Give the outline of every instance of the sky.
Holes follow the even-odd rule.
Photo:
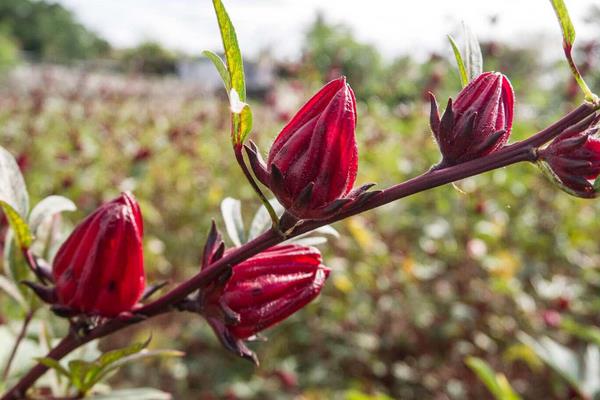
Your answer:
[[[388,59],[409,52],[421,58],[432,51],[450,52],[445,35],[449,33],[459,36],[461,23],[463,19],[481,39],[496,38],[513,42],[543,43],[547,57],[559,57],[562,52],[560,30],[548,0],[224,0],[237,32],[244,55],[251,56],[269,48],[278,58],[294,58],[300,54],[303,34],[320,10],[329,22],[348,24],[359,39],[376,45]],[[156,40],[168,47],[194,55],[206,49],[217,50],[222,48],[211,0],[56,0],[75,13],[84,24],[99,33],[117,47],[129,47],[146,40]],[[584,23],[586,11],[594,4],[599,4],[598,0],[566,0],[580,40],[600,35],[600,28]],[[492,16],[497,16],[497,23],[492,27],[489,21]]]

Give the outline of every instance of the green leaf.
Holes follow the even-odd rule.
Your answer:
[[[215,53],[208,50],[206,50],[201,53],[211,60],[220,75],[226,89],[227,93],[229,93],[231,89],[231,78],[228,71],[227,67],[222,59]]]
[[[245,241],[245,231],[241,211],[241,203],[239,200],[228,197],[221,202],[221,211],[226,228],[227,233],[232,242],[236,246],[241,246]]]
[[[29,200],[24,180],[17,163],[13,156],[6,150],[0,146],[0,200],[6,203],[24,218],[28,214]]]
[[[571,47],[575,41],[576,33],[570,17],[566,6],[563,0],[550,0],[559,22],[562,32],[564,41],[567,46]]]
[[[578,323],[572,319],[568,318],[563,318],[561,321],[561,328],[567,332],[586,341],[593,343],[597,346],[600,346],[600,329],[594,326],[589,326],[583,325]]]
[[[149,358],[160,357],[182,357],[185,353],[179,351],[173,350],[152,350],[142,349],[140,352],[124,357],[113,363],[107,366],[98,377],[97,382],[101,380],[111,372],[120,368],[127,364],[137,361]]]
[[[466,68],[466,70],[469,81],[473,80],[483,72],[483,60],[480,46],[477,38],[470,28],[467,25],[463,23],[464,45],[465,45],[464,49]]]
[[[18,244],[21,249],[29,248],[32,242],[33,238],[29,228],[27,224],[20,214],[8,203],[0,199],[0,207],[4,212],[9,222],[10,226],[16,235],[15,237]]]
[[[252,128],[253,118],[251,110],[247,103],[242,109],[240,115],[240,122],[238,142],[243,143],[250,132]]]
[[[36,362],[37,361],[43,365],[54,370],[61,375],[69,379],[70,379],[70,375],[69,373],[58,361],[51,358],[45,357],[41,357],[43,358],[36,358]]]
[[[503,374],[498,374],[482,359],[475,357],[468,357],[465,361],[467,365],[478,377],[484,384],[492,394],[496,400],[519,400],[520,396],[514,391]]]
[[[246,93],[244,73],[243,62],[234,27],[224,6],[221,0],[213,0],[213,4],[216,14],[224,47],[226,63],[230,78],[229,89],[235,89],[239,95],[241,101],[246,101]]]
[[[71,370],[71,363],[75,362],[89,364],[90,366],[89,370],[85,370],[83,366],[81,366],[81,371],[85,374],[82,380],[82,386],[77,388],[83,392],[87,392],[105,376],[110,370],[111,365],[115,364],[120,360],[143,350],[149,344],[151,337],[144,342],[134,344],[125,348],[109,351],[103,354],[94,361],[90,363],[87,363],[76,360],[71,362],[69,365]]]
[[[151,388],[136,388],[134,389],[130,389],[116,390],[106,394],[97,394],[87,398],[90,400],[171,400],[172,396],[166,392]]]
[[[44,220],[57,214],[66,211],[75,211],[77,208],[75,204],[68,198],[61,196],[51,195],[39,202],[33,209],[29,217],[29,224],[31,232],[35,233]]]
[[[89,377],[97,367],[93,363],[81,360],[73,360],[68,363],[68,368],[70,376],[70,384],[79,391],[85,394],[93,385],[88,386],[87,382]]]
[[[457,44],[451,35],[447,35],[448,39],[452,47],[453,51],[456,61],[459,72],[462,87],[464,87],[468,84],[469,80],[462,56],[459,48]]]

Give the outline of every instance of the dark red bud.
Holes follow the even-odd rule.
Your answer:
[[[261,331],[282,321],[306,305],[319,295],[329,274],[329,269],[323,265],[320,253],[316,248],[297,245],[277,245],[233,267],[231,277],[224,285],[205,290],[202,301],[202,311],[220,339],[226,347],[242,356],[256,361],[254,354],[244,345],[243,340],[256,335]]]
[[[539,157],[543,162],[542,166],[549,175],[551,179],[558,183],[563,190],[578,197],[591,198],[598,196],[598,189],[594,187],[594,181],[600,173],[600,140],[596,135],[599,129],[596,125],[600,120],[600,116],[593,115],[580,123],[568,129],[562,134],[551,142],[547,147],[539,151]]]
[[[354,93],[344,78],[339,78],[327,84],[305,104],[283,129],[276,139],[270,151],[266,165],[260,162],[255,153],[248,156],[253,157],[252,166],[258,179],[270,188],[278,199],[292,215],[300,219],[324,219],[336,212],[327,208],[332,202],[345,197],[354,185],[358,166],[358,151],[355,138],[356,108]]]
[[[225,287],[221,299],[223,304],[240,315],[240,322],[230,328],[237,338],[247,338],[285,319],[303,307],[315,298],[320,292],[329,274],[329,269],[321,264],[321,256],[317,248],[294,245],[281,245],[274,247],[251,258],[234,267],[232,275]]]
[[[125,192],[119,197],[101,206],[81,222],[61,247],[54,260],[52,273],[55,281],[59,306],[89,315],[97,315],[105,317],[114,317],[121,313],[132,309],[144,292],[145,280],[143,264],[143,251],[142,247],[143,223],[139,206],[131,194]]]
[[[514,100],[514,92],[508,78],[501,73],[493,72],[484,72],[472,81],[460,92],[455,101],[450,100],[442,117],[439,116],[437,102],[434,96],[430,94],[431,109],[430,120],[430,125],[443,157],[441,166],[447,166],[462,163],[492,153],[505,145],[511,132],[513,118]]]

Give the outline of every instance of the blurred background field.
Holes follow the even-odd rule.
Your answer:
[[[171,314],[102,341],[101,348],[111,348],[153,335],[153,346],[181,349],[186,357],[127,368],[109,381],[116,387],[153,386],[172,393],[179,399],[483,399],[491,395],[464,360],[476,355],[503,374],[524,399],[562,399],[592,394],[566,379],[521,340],[523,332],[538,340],[547,336],[579,355],[590,344],[597,347],[600,303],[599,203],[572,198],[551,185],[535,167],[523,164],[502,169],[406,199],[334,225],[341,235],[320,246],[327,264],[334,271],[320,299],[267,333],[269,340],[252,345],[262,362],[259,369],[224,352],[203,320],[188,314]],[[25,177],[33,204],[52,193],[72,198],[79,210],[62,216],[71,225],[122,190],[132,190],[139,199],[144,216],[146,268],[149,280],[177,282],[196,273],[211,218],[224,229],[218,206],[225,196],[241,199],[247,225],[258,204],[233,159],[228,138],[229,118],[225,98],[206,62],[148,42],[131,49],[117,49],[78,22],[62,6],[22,0],[4,0],[0,6],[0,144],[16,156]],[[246,61],[255,127],[251,135],[265,154],[272,140],[294,111],[325,82],[344,73],[359,97],[357,134],[360,154],[358,184],[374,182],[383,188],[424,172],[440,158],[428,127],[427,91],[435,92],[441,102],[461,88],[449,50],[416,59],[407,54],[390,59],[381,56],[377,48],[354,37],[350,28],[328,22],[327,16],[319,15],[305,33],[300,59],[282,61],[267,52]],[[487,40],[482,43],[486,70],[502,70],[513,82],[518,102],[512,140],[525,138],[576,106],[582,100],[564,62],[543,59],[540,48]],[[576,56],[591,87],[600,90],[599,41],[579,41]],[[5,323],[20,316],[2,292],[0,322]],[[600,35],[600,7],[588,10],[588,25]],[[64,328],[63,321],[55,321],[57,332]],[[600,375],[590,385],[598,390]],[[600,368],[600,357],[590,362]]]

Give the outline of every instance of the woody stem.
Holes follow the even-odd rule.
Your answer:
[[[310,231],[327,224],[358,214],[411,195],[502,167],[525,161],[534,162],[537,158],[537,148],[560,134],[567,128],[585,119],[596,111],[595,106],[584,104],[557,122],[528,139],[506,147],[489,155],[467,162],[437,170],[427,172],[417,177],[384,190],[359,206],[345,211],[328,220],[308,221],[298,226],[289,236],[283,237],[277,230],[273,228],[251,241],[229,252],[222,258],[213,263],[188,280],[183,282],[161,297],[137,310],[136,314],[146,319],[134,318],[129,320],[113,319],[98,326],[85,335],[80,337],[71,334],[62,339],[60,343],[49,352],[46,357],[59,360],[75,349],[95,339],[103,337],[155,316],[175,310],[175,306],[189,295],[210,283],[229,268],[287,239]],[[39,362],[12,388],[0,400],[13,400],[23,398],[26,392],[48,368]]]

